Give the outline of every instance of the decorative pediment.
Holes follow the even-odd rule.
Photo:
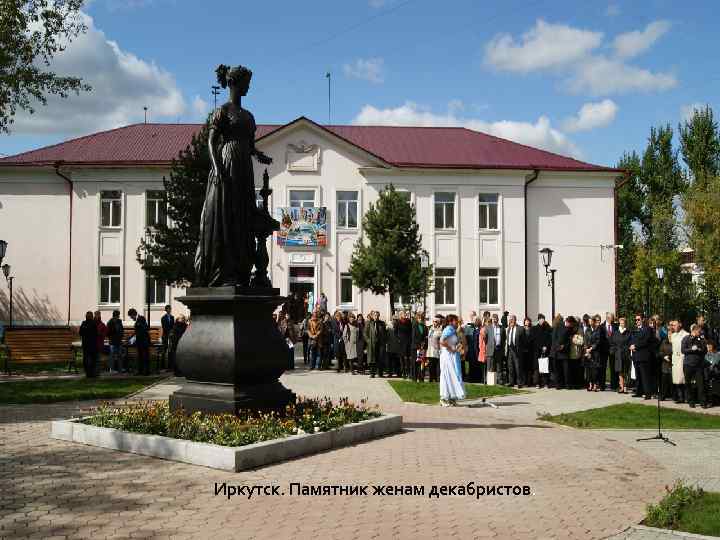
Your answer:
[[[295,144],[291,143],[287,145],[286,157],[287,167],[289,171],[313,172],[318,172],[320,164],[320,147],[316,144],[309,144],[302,140]]]

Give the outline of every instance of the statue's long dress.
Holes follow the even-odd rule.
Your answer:
[[[211,127],[218,135],[219,155],[223,170],[222,178],[217,179],[211,170],[201,217],[200,238],[195,260],[195,266],[199,282],[207,286],[238,285],[247,287],[254,262],[255,242],[250,225],[256,212],[253,166],[251,152],[253,147],[256,128],[255,120],[250,112],[236,107],[229,102],[214,111],[211,121]]]

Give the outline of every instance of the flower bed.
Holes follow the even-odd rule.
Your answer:
[[[117,407],[107,404],[100,406],[91,417],[81,420],[85,425],[115,429],[127,432],[161,436],[176,439],[234,447],[249,445],[254,443],[309,433],[326,432],[346,425],[376,418],[381,416],[380,410],[368,408],[364,400],[357,405],[344,398],[335,404],[328,398],[298,398],[296,405],[288,405],[284,417],[273,413],[260,414],[244,411],[238,415],[207,415],[197,412],[190,415],[170,412],[168,402],[145,402]]]

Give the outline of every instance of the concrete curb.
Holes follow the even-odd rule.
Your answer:
[[[261,442],[239,447],[229,447],[170,438],[162,436],[134,433],[83,424],[79,419],[51,421],[51,438],[181,462],[229,471],[236,472],[348,445],[398,432],[402,425],[402,416],[394,414],[384,414],[383,416],[348,425],[326,432],[289,436],[285,438]]]
[[[644,540],[652,538],[654,540],[675,540],[679,539],[690,540],[717,540],[718,537],[702,535],[666,529],[655,528],[642,525],[632,525],[620,533],[609,537],[605,540]]]

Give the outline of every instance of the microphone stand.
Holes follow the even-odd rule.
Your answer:
[[[643,442],[656,440],[660,440],[673,446],[678,446],[661,432],[661,392],[662,370],[662,358],[658,356],[659,361],[658,378],[657,404],[658,422],[658,434],[652,437],[642,438],[635,439],[638,442]],[[632,351],[631,353],[631,359],[632,357]]]

